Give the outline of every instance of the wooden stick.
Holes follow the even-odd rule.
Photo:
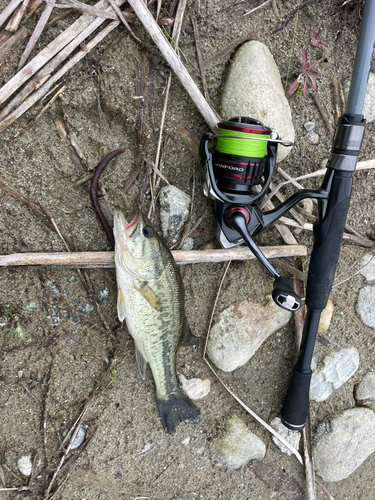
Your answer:
[[[22,2],[22,0],[11,0],[11,1],[0,14],[0,28],[15,10]]]
[[[47,82],[31,95],[17,108],[6,116],[7,117],[0,122],[0,132],[4,131],[11,124],[24,113],[34,104],[48,93],[50,89],[55,83],[90,51],[108,35],[112,31],[121,23],[118,21],[114,21],[109,24],[95,37],[86,45],[84,50],[81,50],[76,54],[51,78]],[[27,68],[27,64],[24,69]]]
[[[92,24],[95,25],[95,29],[101,25],[106,20],[103,18],[95,18],[95,16],[84,14],[68,28],[50,43],[39,53],[19,72],[8,82],[0,89],[0,105],[4,103],[16,90],[49,61],[67,45],[73,40],[86,28]],[[105,0],[102,0],[95,5],[96,8],[111,11],[111,7],[106,8]],[[121,5],[124,0],[116,0],[117,5]]]
[[[19,5],[12,17],[8,23],[5,28],[7,31],[16,32],[18,29],[22,19],[28,6],[30,0],[23,0],[23,1],[22,5]]]
[[[129,0],[129,3],[137,16],[146,29],[157,46],[189,95],[210,128],[215,133],[218,131],[217,124],[220,120],[219,116],[211,107],[207,102],[188,72],[176,54],[144,3],[140,0]]]
[[[70,253],[22,253],[0,256],[0,267],[21,266],[58,266],[88,268],[114,268],[114,252],[72,252]],[[178,264],[186,264],[208,262],[214,263],[232,260],[251,260],[256,258],[247,247],[236,247],[229,249],[193,251],[172,251],[173,257]],[[307,247],[300,245],[291,245],[289,246],[281,246],[259,247],[268,259],[274,258],[285,257],[307,256]]]
[[[19,72],[25,64],[30,55],[44,28],[51,14],[55,4],[55,0],[50,0],[50,3],[47,3],[43,12],[38,21],[33,33],[28,42],[24,52],[23,53],[17,68],[17,72]]]

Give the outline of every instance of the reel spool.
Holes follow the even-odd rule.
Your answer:
[[[241,123],[236,121],[240,119],[232,119],[218,124],[219,131],[215,151],[213,155],[213,168],[217,182],[218,188],[225,193],[232,194],[253,194],[251,187],[260,184],[266,168],[267,141],[258,139],[268,139],[273,131],[256,120],[245,118],[241,118]]]
[[[248,117],[237,117],[218,123],[219,134],[215,135],[207,133],[203,135],[200,144],[200,161],[202,165],[207,167],[206,184],[206,194],[225,203],[239,203],[247,205],[253,205],[265,194],[271,179],[276,162],[278,142],[288,146],[293,143],[280,140],[278,132],[264,126],[262,122]],[[209,148],[209,142],[216,139],[216,144],[213,152]],[[262,184],[261,190],[254,191],[253,187]]]

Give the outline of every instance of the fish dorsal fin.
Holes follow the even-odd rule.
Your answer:
[[[147,367],[147,362],[138,348],[136,344],[135,345],[135,351],[137,364],[142,377],[143,381],[145,380],[145,375]]]
[[[117,307],[118,317],[120,322],[123,322],[126,316],[125,303],[124,295],[120,289],[118,289]]]
[[[162,305],[160,301],[155,293],[150,287],[147,283],[146,281],[138,281],[135,287],[135,288],[144,298],[155,310],[160,311],[162,310]]]

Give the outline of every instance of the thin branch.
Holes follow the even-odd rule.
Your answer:
[[[69,254],[65,253],[22,253],[6,255],[0,255],[0,267],[25,266],[63,266],[77,268],[115,268],[114,252],[73,252]],[[208,250],[172,251],[172,255],[178,264],[189,264],[207,262],[216,263],[231,260],[251,260],[255,259],[254,254],[246,247],[235,247],[228,249]],[[260,247],[261,250],[268,259],[277,258],[307,256],[307,247],[300,245],[285,245],[281,246]],[[68,237],[64,235],[65,240]]]

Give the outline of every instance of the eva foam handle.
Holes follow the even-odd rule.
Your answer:
[[[281,413],[281,418],[284,425],[291,430],[298,431],[303,429],[305,425],[307,417],[309,405],[309,392],[312,373],[311,371],[307,374],[303,374],[299,372],[294,368],[289,388],[286,395]]]
[[[311,255],[308,277],[306,288],[306,306],[313,310],[318,310],[322,311],[326,306],[333,282],[340,253],[341,245],[349,206],[352,182],[352,174],[349,172],[340,172],[335,172],[330,189],[330,194],[324,218],[321,222],[314,224],[314,246]]]

